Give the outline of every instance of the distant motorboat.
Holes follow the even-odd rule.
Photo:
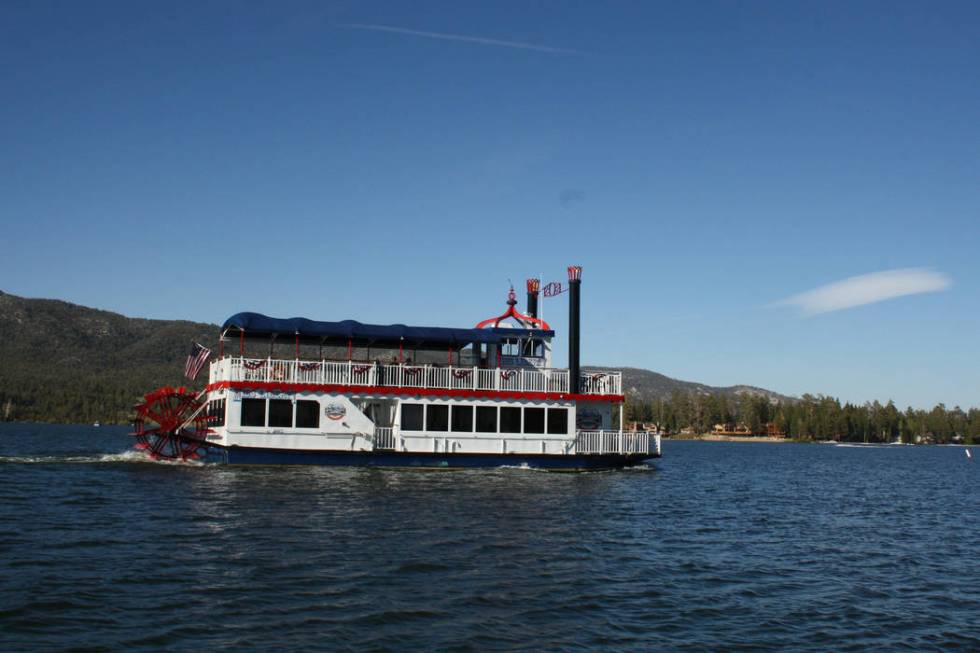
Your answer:
[[[100,427],[101,425],[99,421],[98,420],[93,423],[93,427]]]

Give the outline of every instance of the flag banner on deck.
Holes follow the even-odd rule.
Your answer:
[[[185,366],[185,376],[193,381],[196,378],[210,354],[211,350],[195,342],[192,347],[187,359]]]
[[[550,282],[542,288],[542,295],[545,297],[554,297],[566,291],[568,289],[560,282]]]

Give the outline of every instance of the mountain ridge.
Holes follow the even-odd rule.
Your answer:
[[[760,387],[743,384],[728,386],[713,386],[703,383],[678,379],[648,369],[629,367],[608,367],[622,372],[625,392],[644,401],[653,401],[659,399],[667,399],[676,392],[703,395],[721,395],[737,397],[745,395],[764,396],[772,402],[793,401],[793,397]]]
[[[129,420],[132,406],[144,393],[162,385],[190,385],[182,375],[183,363],[192,341],[215,348],[219,325],[193,321],[135,318],[58,299],[26,298],[0,291],[0,420],[24,420],[86,423],[97,420],[122,423]],[[772,403],[792,399],[778,393],[748,385],[721,387],[675,379],[653,371],[630,367],[583,366],[584,370],[611,369],[622,371],[624,387],[632,400],[648,401],[670,398],[674,393],[738,396],[748,393],[767,397]]]

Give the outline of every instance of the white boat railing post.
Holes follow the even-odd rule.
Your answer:
[[[240,381],[288,382],[310,384],[372,386],[380,385],[418,388],[490,390],[513,392],[569,393],[571,384],[569,369],[548,368],[540,369],[519,366],[482,368],[478,365],[467,367],[453,365],[439,366],[428,363],[415,365],[403,363],[392,365],[376,362],[332,361],[322,358],[319,362],[296,359],[252,358],[228,356],[212,363],[209,369],[209,382]],[[618,395],[623,391],[620,372],[606,372],[600,380],[584,374],[580,392],[585,395]],[[618,431],[625,432],[625,405],[621,404]]]

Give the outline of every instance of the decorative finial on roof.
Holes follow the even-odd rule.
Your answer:
[[[516,310],[517,301],[516,294],[512,283],[509,289],[507,302],[508,308],[506,312],[499,316],[481,321],[474,328],[497,327],[503,319],[512,318],[519,322],[525,328],[534,328],[546,330],[550,330],[550,326],[545,322],[538,318],[522,314]]]

